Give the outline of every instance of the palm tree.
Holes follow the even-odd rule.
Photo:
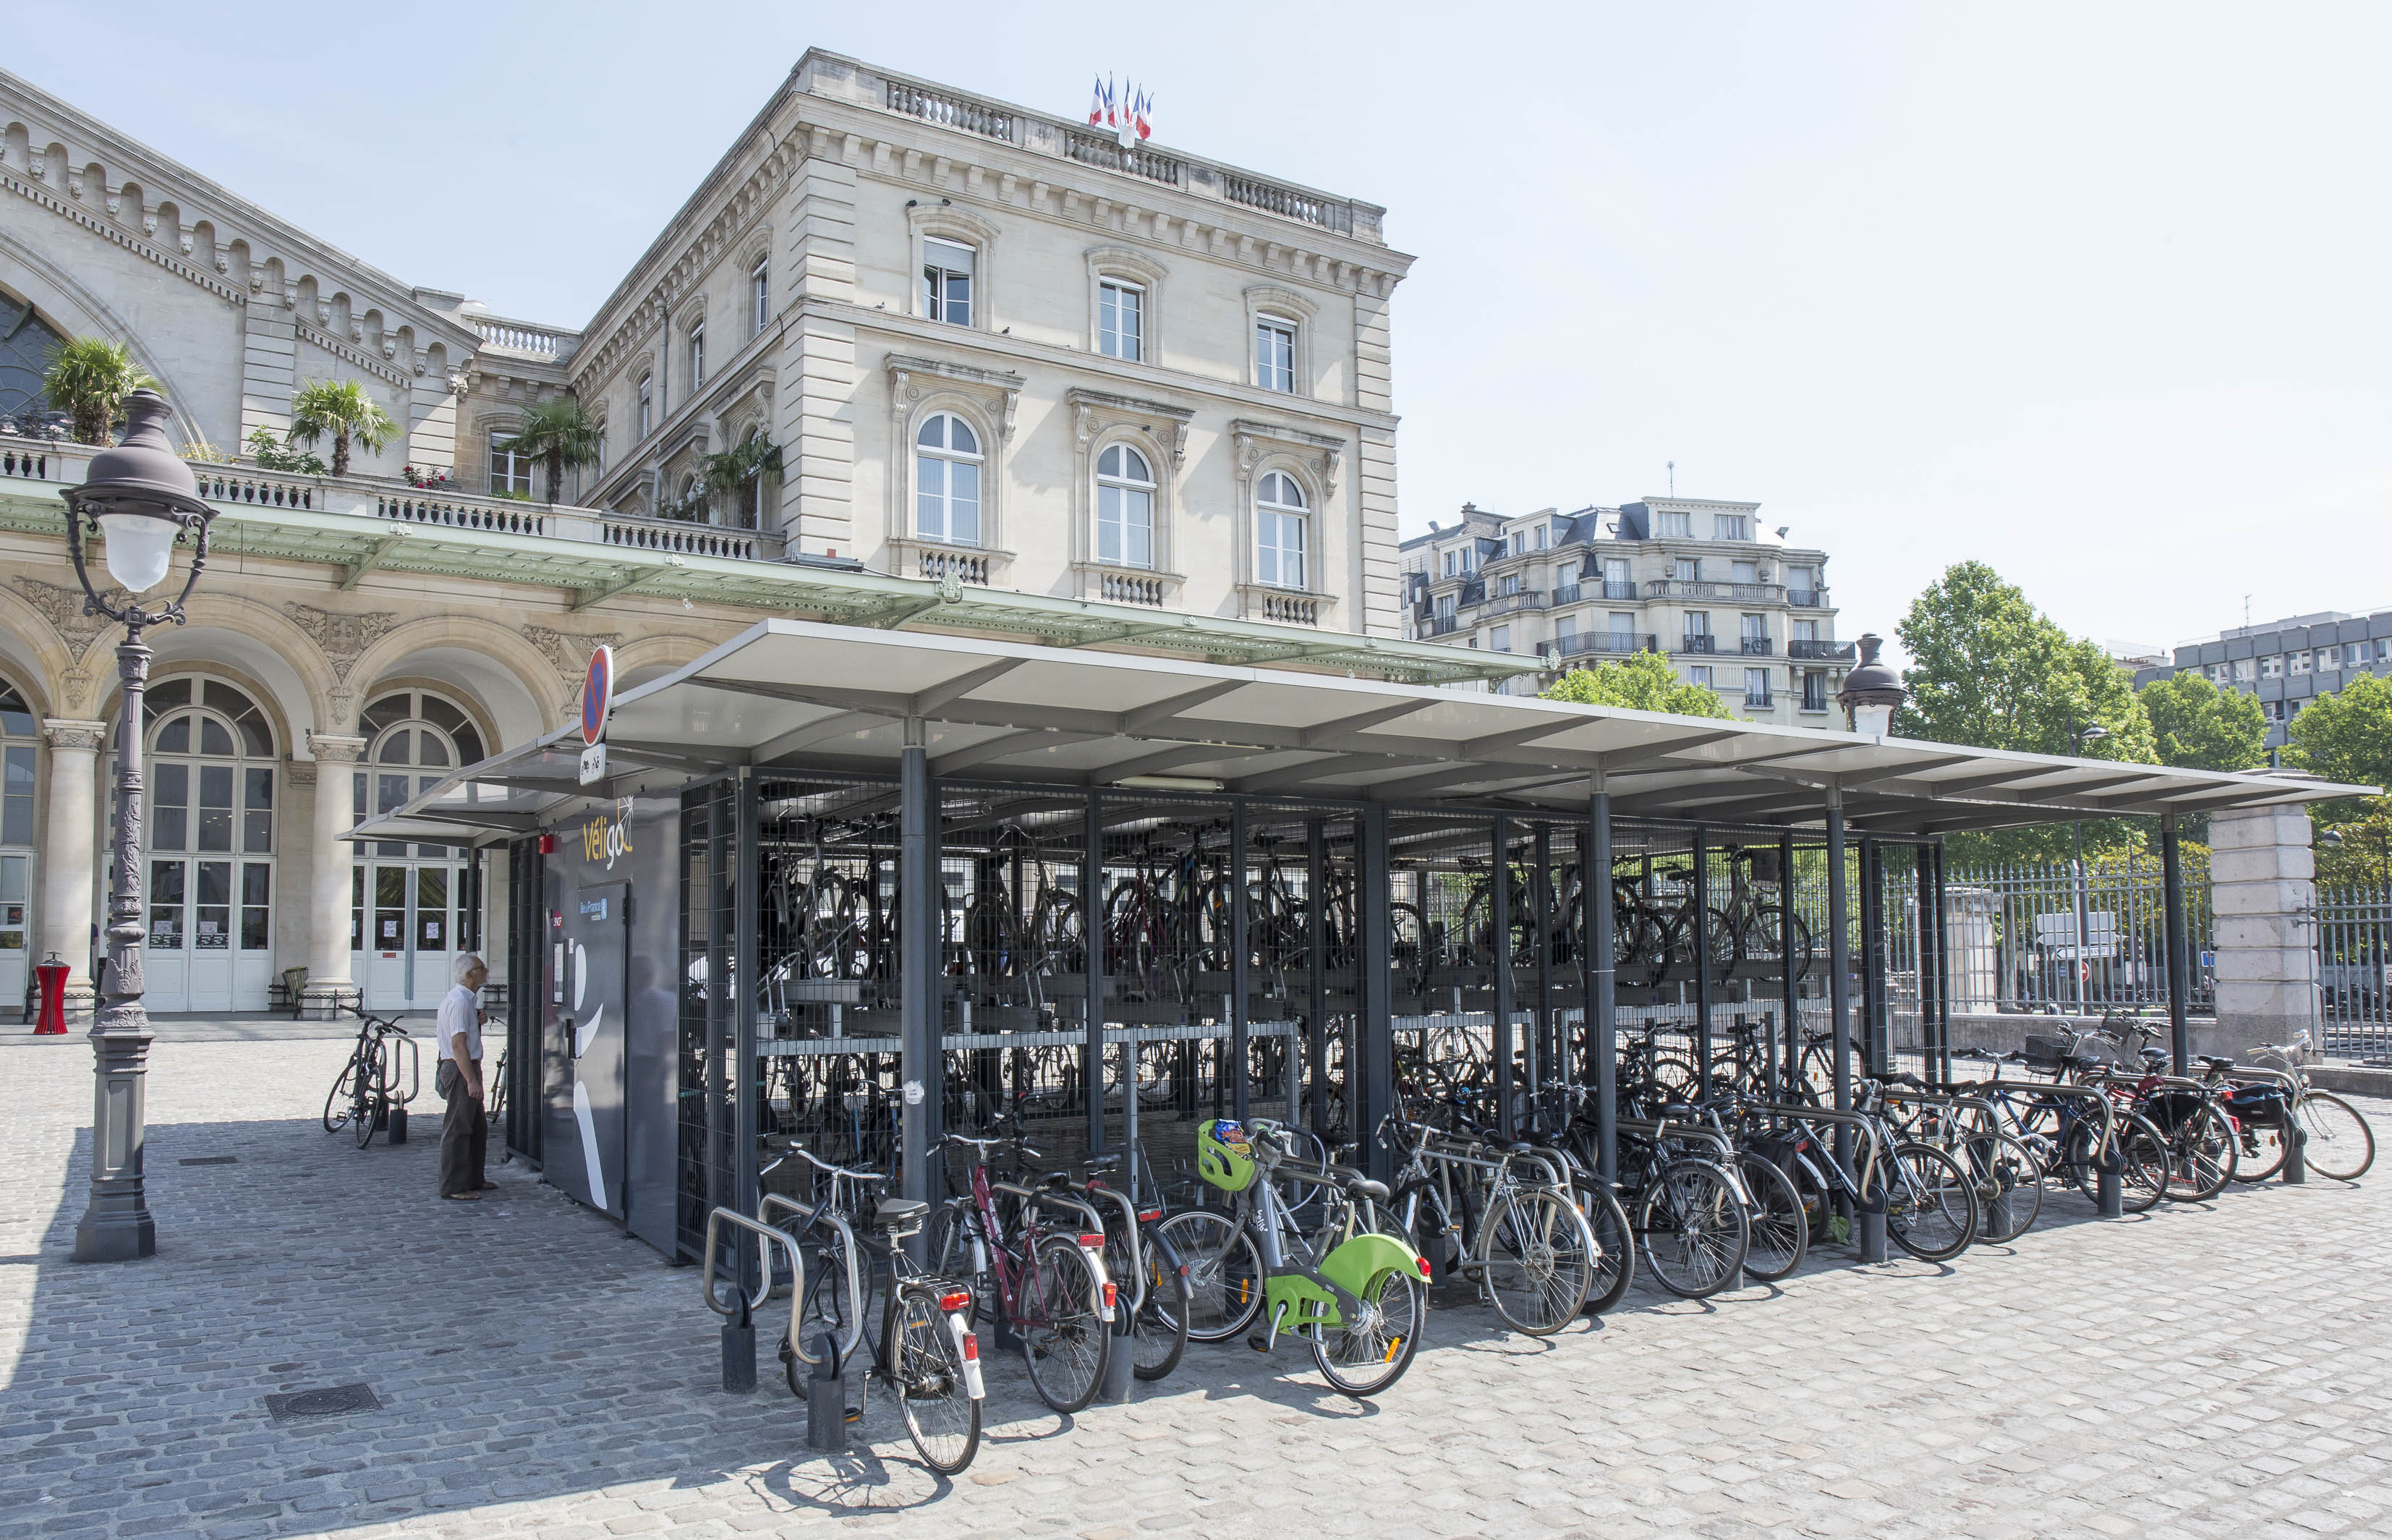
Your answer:
[[[761,499],[756,494],[764,481],[779,479],[783,472],[782,451],[759,430],[753,430],[736,449],[705,457],[703,463],[706,487],[714,492],[735,493],[748,500],[748,510],[760,513]]]
[[[70,416],[73,437],[82,444],[99,445],[108,443],[115,424],[122,419],[124,401],[135,389],[156,386],[156,381],[136,366],[128,346],[85,335],[61,344],[53,355],[44,379],[44,391],[52,408]]]
[[[514,451],[541,460],[545,473],[547,502],[557,503],[565,470],[596,463],[602,441],[601,430],[574,397],[555,396],[535,405],[526,415],[523,426],[511,443]]]
[[[311,448],[327,434],[334,439],[331,473],[336,476],[348,475],[351,440],[363,445],[369,452],[378,452],[400,432],[397,425],[355,380],[308,382],[293,396],[292,424],[286,437],[286,442],[306,441]]]

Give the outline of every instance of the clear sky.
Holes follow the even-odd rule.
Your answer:
[[[1951,561],[1986,559],[2078,634],[2172,643],[2253,618],[2392,605],[2392,7],[2329,3],[1468,7],[1227,4],[1157,9],[1077,6],[513,5],[484,2],[280,12],[228,5],[14,7],[6,66],[408,281],[463,291],[510,316],[583,322],[811,44],[1058,114],[1083,111],[1093,71],[1136,77],[1151,90],[1163,144],[1386,204],[1390,241],[1419,258],[1396,312],[1402,506],[1407,534],[1470,502],[1506,512],[1615,502],[1666,489],[1762,502],[1763,522],[1826,549],[1844,632],[1890,628],[1916,592]]]

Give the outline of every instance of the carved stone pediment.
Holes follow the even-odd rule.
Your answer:
[[[347,614],[295,602],[286,602],[284,608],[293,623],[314,641],[330,660],[336,681],[344,681],[362,653],[399,622],[395,612]]]
[[[72,589],[20,576],[17,581],[21,594],[46,620],[67,644],[70,651],[78,657],[111,625],[104,617],[85,613],[86,595],[79,589]]]

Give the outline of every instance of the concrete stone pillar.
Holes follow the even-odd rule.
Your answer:
[[[323,1021],[339,1016],[343,1004],[355,999],[358,991],[350,976],[351,873],[354,861],[354,845],[341,838],[354,820],[351,766],[364,752],[363,738],[312,734],[309,742],[317,765],[309,868],[308,976],[302,993],[302,1016]]]
[[[92,941],[99,752],[108,731],[105,722],[46,718],[42,724],[48,749],[47,816],[41,853],[41,906],[36,963],[55,955],[72,967],[66,989],[66,1015],[71,1031],[88,1030],[98,1011]]]
[[[2211,815],[2210,833],[2216,965],[2216,1035],[2204,1051],[2244,1057],[2255,1045],[2305,1039],[2319,1018],[2320,1005],[2315,959],[2312,825],[2306,808],[2288,805],[2221,812]]]

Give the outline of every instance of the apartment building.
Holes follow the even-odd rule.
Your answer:
[[[2268,745],[2272,750],[2287,743],[2289,724],[2310,701],[2337,693],[2355,678],[2392,676],[2392,608],[2359,616],[2332,610],[2223,631],[2216,637],[2176,646],[2171,663],[2142,667],[2134,673],[2137,686],[2187,671],[2199,671],[2218,685],[2256,696],[2268,718]]]
[[[1465,504],[1455,525],[1436,525],[1401,545],[1406,636],[1461,647],[1534,656],[1543,670],[1496,686],[1521,694],[1541,689],[1567,670],[1645,651],[1666,656],[1682,679],[1717,690],[1734,716],[1760,722],[1825,722],[1855,651],[1835,638],[1835,612],[1825,580],[1826,552],[1788,544],[1786,529],[1762,527],[1759,503],[1650,496],[1623,505],[1504,516]]]

